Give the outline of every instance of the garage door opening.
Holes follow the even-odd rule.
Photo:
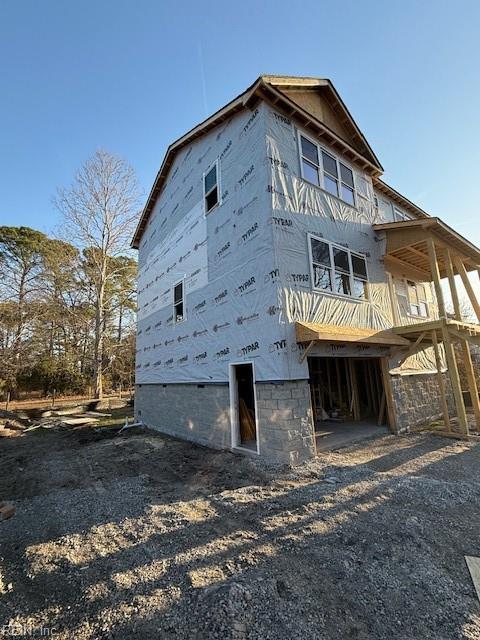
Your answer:
[[[362,438],[377,434],[382,431],[387,432],[385,428],[381,429],[387,422],[386,402],[379,358],[346,358],[308,357],[310,387],[313,416],[318,450],[326,447],[333,448],[330,444],[341,446]]]
[[[258,453],[257,424],[255,390],[254,371],[252,363],[230,364],[230,386],[231,402],[232,424],[232,447],[246,449]]]

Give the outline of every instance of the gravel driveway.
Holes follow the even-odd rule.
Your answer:
[[[480,446],[419,434],[401,437],[385,436],[330,453],[295,470],[268,468],[251,458],[213,451],[147,431],[134,429],[121,435],[107,431],[36,432],[0,440],[0,498],[13,500],[17,508],[14,518],[0,523],[0,615],[3,624],[24,634],[51,631],[57,639],[143,638],[296,640],[321,639],[480,639],[480,608],[463,556],[480,556]]]

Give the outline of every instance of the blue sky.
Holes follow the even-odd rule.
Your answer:
[[[261,73],[308,75],[331,78],[383,164],[384,179],[433,215],[438,215],[480,245],[478,191],[480,88],[480,56],[479,52],[480,8],[479,0],[381,1],[289,1],[197,2],[137,0],[57,1],[0,0],[0,224],[24,224],[49,232],[59,221],[50,201],[57,187],[69,184],[76,169],[100,146],[125,157],[133,166],[145,191],[149,190],[168,143],[243,90]]]

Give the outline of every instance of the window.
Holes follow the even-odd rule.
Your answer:
[[[209,212],[219,204],[218,162],[217,160],[214,165],[204,174],[204,191],[205,213]]]
[[[404,279],[403,277],[394,277],[395,288],[400,310],[402,316],[412,316],[422,318],[429,318],[429,313],[425,285],[420,283]]]
[[[407,280],[407,293],[410,315],[424,318],[428,318],[428,306],[425,292],[425,288],[423,284]]]
[[[394,207],[394,221],[402,221],[411,220],[412,218],[398,209],[399,208]]]
[[[314,142],[299,134],[301,159],[301,172],[304,179],[340,198],[349,204],[355,207],[355,186],[354,177],[352,169],[340,161],[332,154],[321,148]]]
[[[173,292],[174,299],[173,303],[174,309],[173,317],[175,323],[181,322],[185,319],[184,310],[184,284],[183,280],[174,286]]]
[[[359,254],[354,253],[343,247],[317,238],[309,235],[309,243],[311,262],[312,283],[313,289],[325,291],[360,299],[367,299],[367,270],[365,257]]]
[[[320,187],[320,179],[318,151],[317,146],[301,135],[301,151],[302,173],[303,177],[310,182]]]

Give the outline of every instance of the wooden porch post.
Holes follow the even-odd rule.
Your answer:
[[[447,431],[451,430],[449,415],[448,405],[446,397],[445,382],[444,378],[441,371],[441,360],[438,345],[436,330],[433,330],[431,334],[437,370],[438,381],[440,392],[442,405],[442,409],[444,420],[444,424]]]
[[[438,303],[440,318],[444,320],[442,327],[442,335],[449,373],[453,391],[460,430],[463,433],[468,434],[468,426],[466,413],[456,360],[450,336],[445,321],[446,317],[445,304],[440,279],[440,275],[434,241],[432,237],[427,237],[427,244],[430,261],[430,266]]]
[[[480,428],[480,403],[477,385],[475,377],[469,343],[465,340],[461,340],[461,344],[463,357],[472,405],[474,411],[477,427]],[[462,321],[462,317],[457,288],[455,281],[452,259],[449,249],[446,249],[445,254],[447,272],[456,320]]]

